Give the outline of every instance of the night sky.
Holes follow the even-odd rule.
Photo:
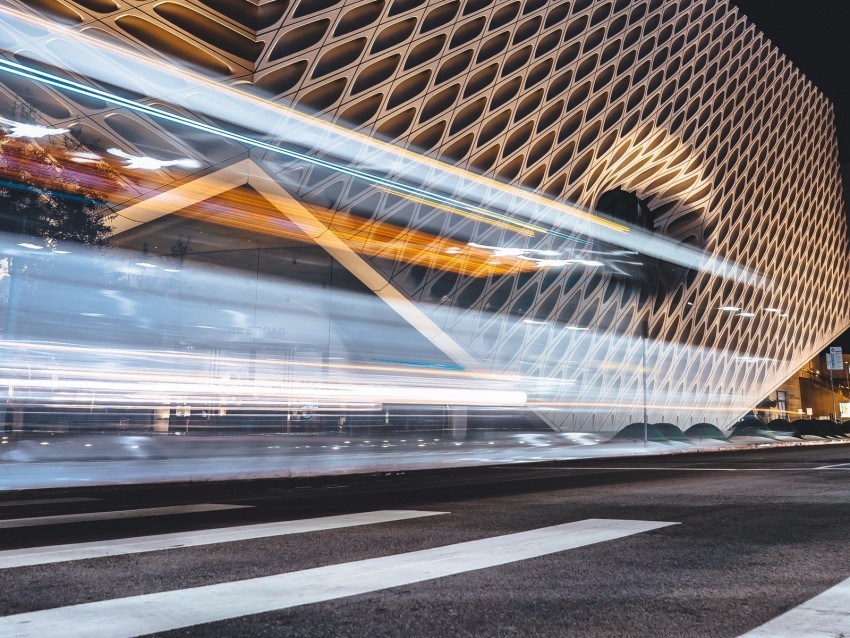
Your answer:
[[[847,201],[850,190],[850,0],[730,0],[774,43],[835,105],[836,121],[845,194],[845,208],[850,212]],[[850,330],[838,339],[835,345],[841,345],[845,353],[850,352]]]
[[[768,38],[835,104],[841,160],[845,165],[850,163],[850,70],[850,0],[731,0],[733,5],[737,5]]]

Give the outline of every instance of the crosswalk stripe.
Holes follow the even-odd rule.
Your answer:
[[[70,497],[66,498],[56,498],[34,499],[28,499],[5,501],[0,501],[0,507],[25,506],[31,505],[54,504],[71,503],[97,501],[101,499],[82,497]]]
[[[218,504],[191,504],[193,505],[170,506],[116,511],[94,512],[0,520],[0,529],[40,526],[47,525],[134,518],[217,511],[253,507],[246,505]]]
[[[113,540],[0,551],[0,569],[155,551],[191,547],[285,535],[320,531],[411,519],[446,514],[446,512],[394,510],[369,512],[226,528],[163,534]]]
[[[847,610],[850,606],[850,578],[844,581],[785,613],[744,634],[740,638],[796,638],[834,636],[850,636],[850,615]]]
[[[401,554],[240,581],[83,604],[14,615],[0,618],[0,636],[41,638],[46,635],[61,635],[66,638],[128,638],[346,597],[515,562],[674,525],[669,522],[589,519],[540,529]]]

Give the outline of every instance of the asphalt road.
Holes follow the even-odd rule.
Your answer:
[[[216,435],[208,433],[184,436],[178,433],[103,433],[95,434],[29,433],[22,439],[3,437],[0,447],[0,492],[8,490],[87,486],[283,478],[397,472],[535,462],[666,454],[746,448],[765,445],[800,446],[824,443],[823,437],[797,438],[775,434],[769,437],[734,436],[727,440],[700,438],[678,441],[609,440],[612,433],[497,432],[472,432],[462,441],[444,437],[438,433],[304,436],[273,434]],[[834,439],[835,444],[847,441]]]
[[[575,461],[532,465],[313,479],[122,487],[0,493],[0,608],[0,635],[138,635],[201,636],[739,636],[850,578],[850,557],[845,549],[850,521],[850,445],[833,445],[648,458]],[[97,548],[115,547],[120,539],[179,533],[186,540],[196,531],[402,509],[409,518],[187,547],[3,568],[11,550],[84,543]],[[823,615],[789,635],[839,635],[830,617]],[[51,517],[130,510],[138,516],[74,522]],[[194,504],[248,506],[189,513],[171,509]],[[590,518],[611,538],[602,541],[580,530]],[[121,607],[79,605],[122,598]],[[555,549],[548,544],[567,542],[576,534],[578,546]],[[645,530],[624,532],[630,521],[644,521]],[[499,538],[500,547],[472,542]],[[447,558],[438,549],[459,544]],[[516,558],[530,547],[540,555]],[[232,609],[263,610],[242,616]],[[132,598],[160,592],[161,597]]]

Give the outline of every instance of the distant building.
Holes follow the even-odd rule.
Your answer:
[[[773,404],[770,409],[761,411],[763,418],[784,418],[790,420],[801,418],[833,418],[844,420],[850,417],[850,381],[848,377],[848,366],[850,366],[850,355],[843,355],[843,370],[828,371],[824,355],[820,355],[810,361],[780,386],[769,396],[768,401]],[[842,404],[846,404],[844,408],[846,414],[842,414]]]

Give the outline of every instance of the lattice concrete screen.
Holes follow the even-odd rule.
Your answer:
[[[637,258],[595,245],[587,250],[605,267],[577,263],[482,276],[443,268],[426,254],[417,259],[364,255],[371,268],[457,342],[483,368],[542,380],[529,390],[539,412],[554,428],[567,430],[612,429],[641,418],[645,344],[650,421],[727,423],[760,400],[849,324],[846,232],[831,103],[733,6],[722,0],[334,0],[254,1],[6,0],[9,6],[129,45],[154,57],[181,62],[224,81],[495,180],[595,210],[612,193],[634,194],[655,234],[735,262],[765,276],[766,286],[745,285],[705,273],[654,265],[649,283],[636,284],[623,263]],[[365,219],[472,241],[480,246],[520,246],[528,256],[561,250],[567,240],[524,237],[362,185],[338,174],[312,169],[286,188],[305,205],[345,211]],[[210,167],[223,167],[245,157],[245,148],[225,141],[195,140],[138,115],[131,117],[75,96],[1,77],[10,94],[24,93],[50,125],[79,123],[81,141],[94,150],[112,145],[200,158]],[[253,161],[270,176],[291,174],[291,166],[255,151]],[[0,42],[10,55],[25,58],[30,43],[4,31],[0,20]],[[60,65],[73,51],[57,39],[48,46]],[[185,175],[164,171],[162,179],[185,183]]]

